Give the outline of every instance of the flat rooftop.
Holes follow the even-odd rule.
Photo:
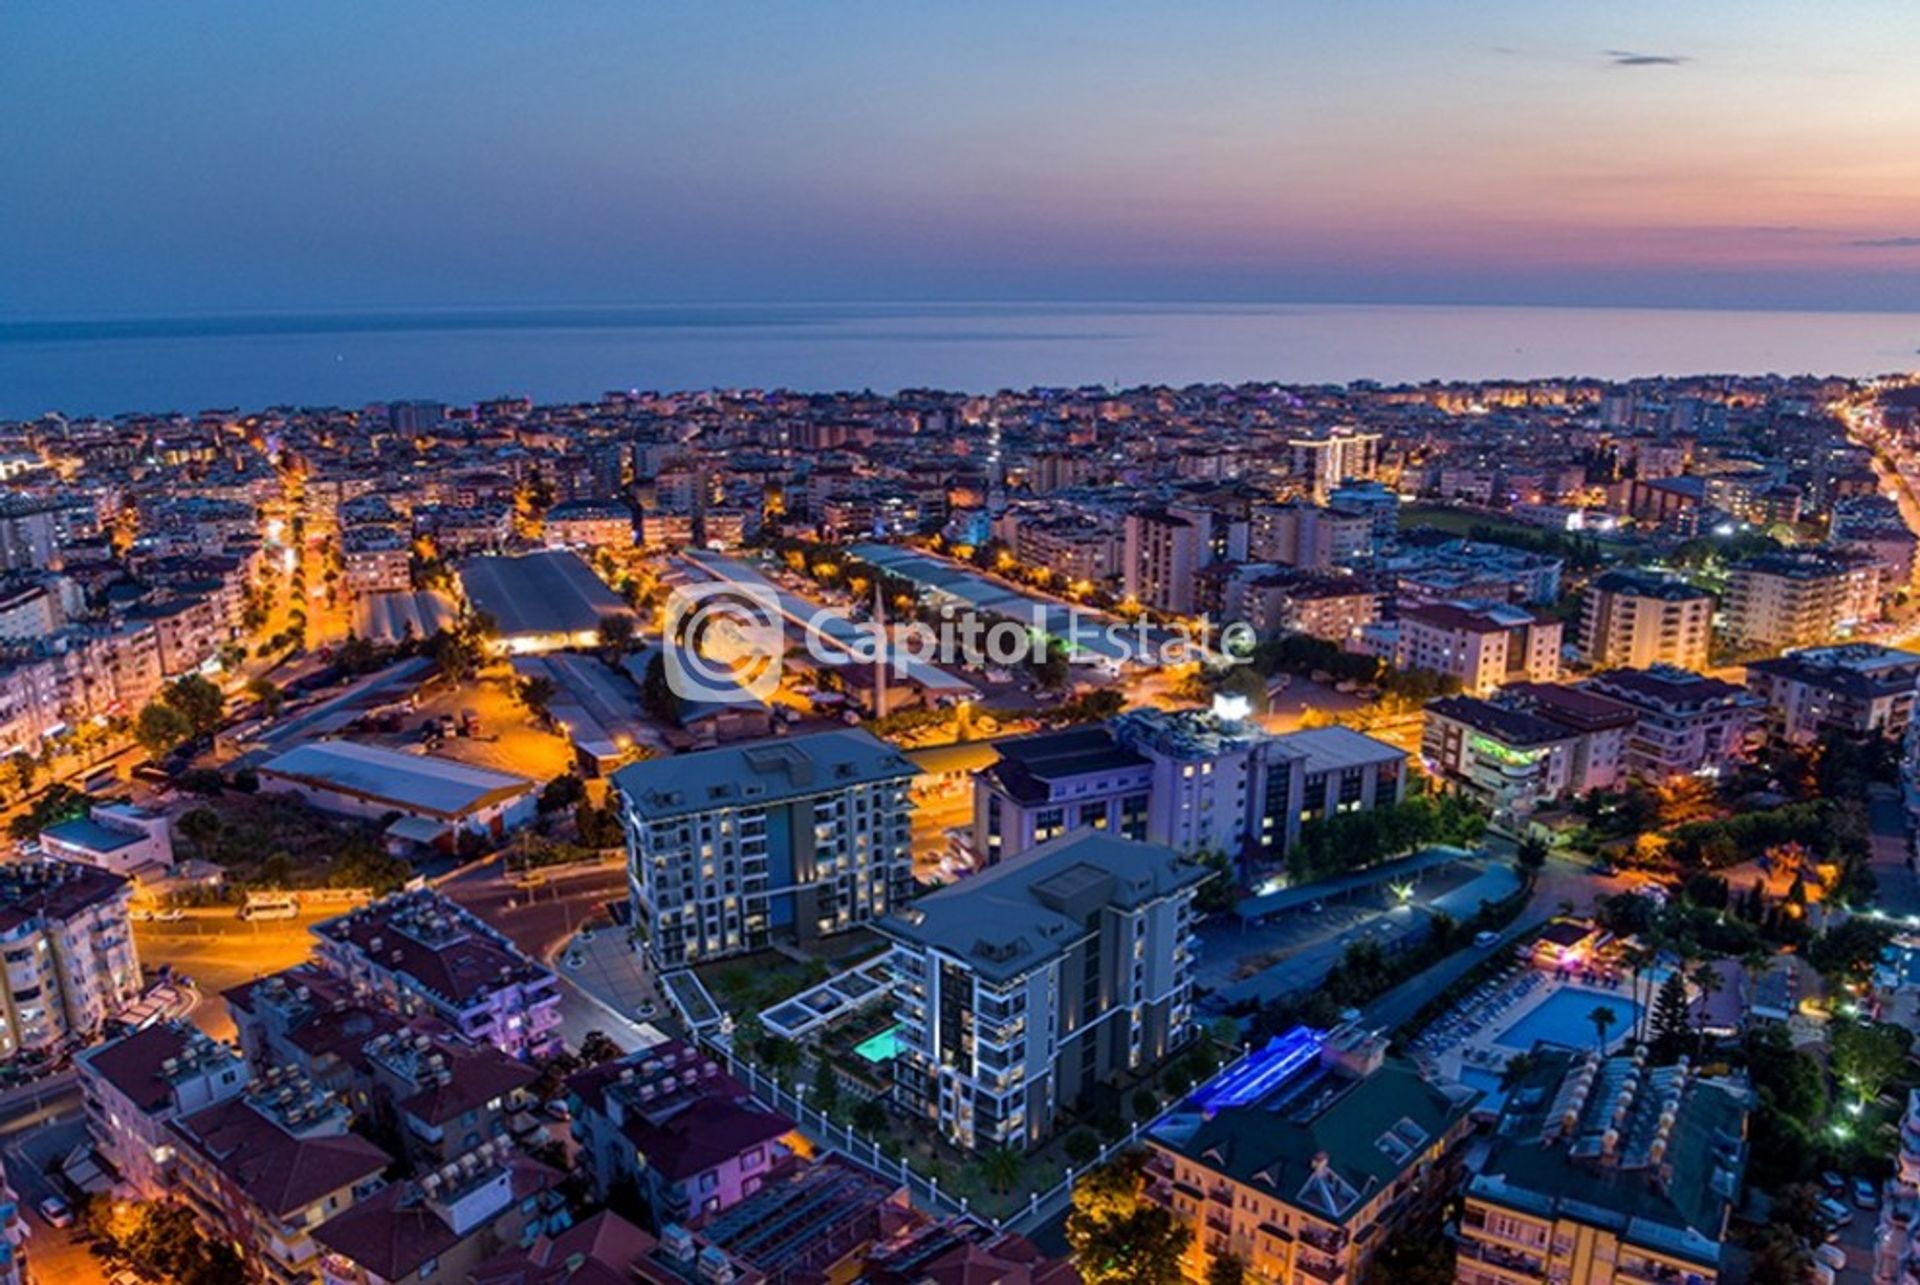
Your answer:
[[[632,763],[613,774],[612,783],[638,817],[651,821],[724,807],[756,806],[889,780],[910,781],[919,770],[891,746],[862,730],[853,729],[779,738]]]

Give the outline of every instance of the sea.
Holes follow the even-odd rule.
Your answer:
[[[750,388],[817,391],[927,388],[979,392],[1049,386],[1170,384],[1258,380],[1304,383],[1747,373],[1867,375],[1920,368],[1920,313],[1323,304],[1017,304],[863,305],[540,308],[223,315],[57,321],[0,320],[0,418],[331,405],[414,398],[460,403],[506,394],[544,401],[587,400],[609,391]]]

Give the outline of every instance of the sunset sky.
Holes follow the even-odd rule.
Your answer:
[[[756,4],[675,0],[96,4],[66,1],[0,7],[0,315],[15,318],[321,308],[789,300],[1333,300],[1920,309],[1920,5],[1911,0],[1478,3],[920,0]]]

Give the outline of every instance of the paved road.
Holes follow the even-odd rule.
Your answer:
[[[1872,870],[1878,885],[1877,907],[1889,915],[1920,915],[1920,875],[1914,871],[1914,845],[1909,832],[1902,802],[1896,791],[1889,787],[1876,786],[1868,803],[1872,846]]]
[[[1624,880],[1599,876],[1583,863],[1555,855],[1541,873],[1528,904],[1493,947],[1462,949],[1374,1002],[1364,1011],[1367,1026],[1391,1030],[1403,1023],[1462,976],[1491,955],[1510,948],[1511,943],[1560,913],[1563,902],[1571,902],[1576,915],[1588,913],[1600,897],[1625,889]]]
[[[0,1150],[10,1182],[18,1194],[30,1235],[27,1247],[28,1279],[38,1285],[89,1285],[107,1280],[107,1272],[72,1230],[52,1228],[37,1211],[40,1201],[48,1195],[68,1196],[48,1175],[48,1169],[84,1140],[85,1127],[77,1076],[70,1071],[0,1097]]]

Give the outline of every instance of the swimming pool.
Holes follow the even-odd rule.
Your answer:
[[[901,1046],[898,1036],[899,1026],[893,1026],[867,1039],[855,1047],[855,1054],[870,1062],[877,1064],[889,1061],[898,1055]]]
[[[1524,1051],[1543,1041],[1574,1048],[1590,1048],[1596,1042],[1597,1031],[1589,1016],[1595,1008],[1604,1006],[1614,1012],[1615,1020],[1607,1029],[1607,1039],[1610,1046],[1631,1032],[1640,1008],[1631,998],[1620,993],[1572,987],[1562,987],[1498,1035],[1494,1041],[1503,1047]]]

